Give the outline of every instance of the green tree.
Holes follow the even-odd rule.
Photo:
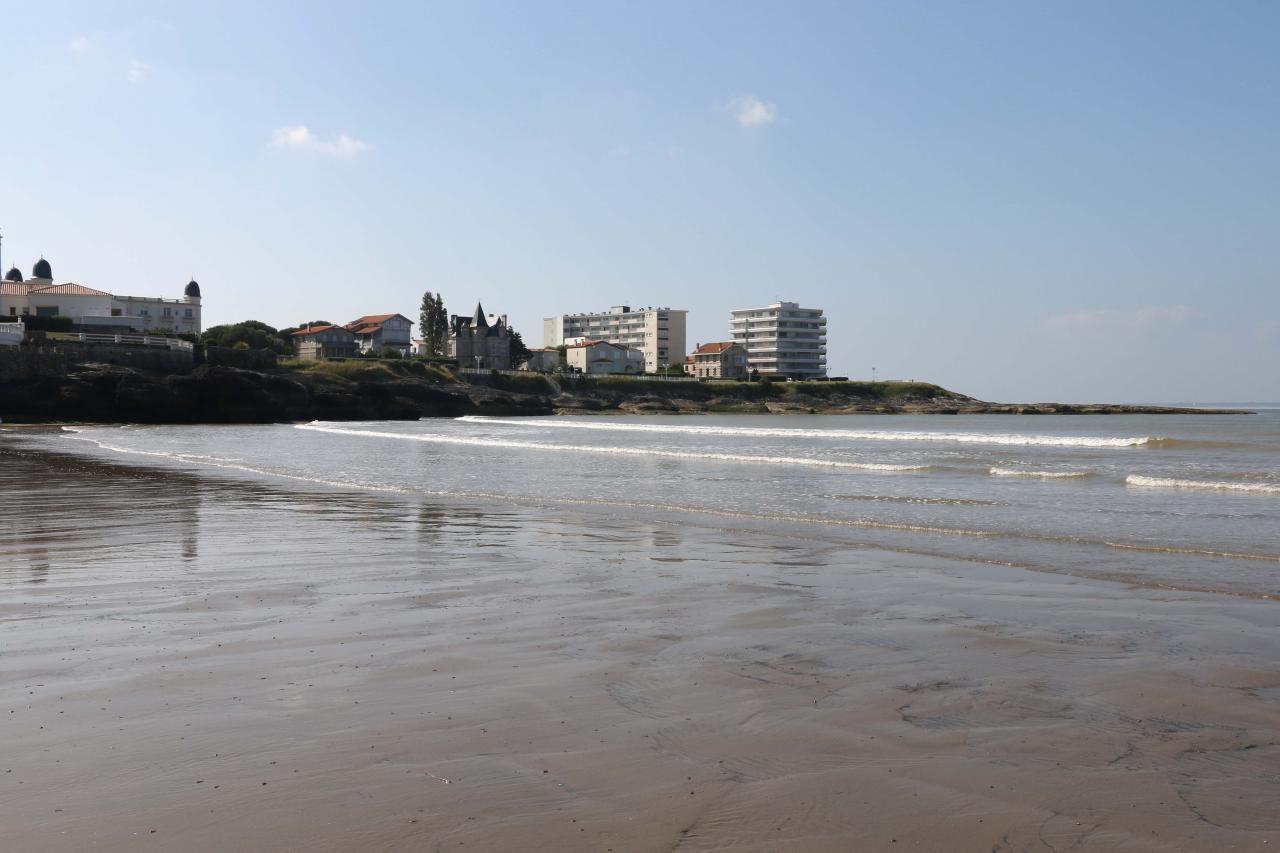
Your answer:
[[[444,355],[447,348],[448,332],[448,315],[441,295],[425,291],[422,298],[419,323],[421,336],[426,344],[429,355],[435,356]]]
[[[238,323],[215,326],[205,330],[201,336],[201,340],[205,345],[226,347],[234,347],[241,342],[249,349],[269,349],[279,354],[290,354],[292,345],[280,337],[277,329],[259,321],[248,320]]]
[[[525,344],[520,333],[513,328],[509,328],[510,361],[513,368],[517,365],[522,363],[530,357],[531,352]]]

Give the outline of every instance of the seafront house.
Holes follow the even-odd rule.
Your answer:
[[[353,334],[358,348],[361,353],[386,349],[392,349],[404,356],[411,355],[411,328],[414,322],[397,312],[392,314],[366,315],[346,324],[344,328]]]
[[[707,378],[720,379],[746,379],[748,375],[747,360],[747,352],[743,345],[733,341],[725,341],[698,345],[690,357],[692,361],[691,375],[701,379]]]
[[[746,349],[748,371],[767,376],[776,376],[794,379],[826,377],[826,320],[821,309],[800,307],[797,303],[780,301],[758,308],[737,309],[731,312],[730,330],[733,341]]]
[[[608,341],[598,340],[580,340],[566,346],[566,361],[568,366],[577,372],[593,375],[622,374],[639,374],[645,372],[646,355],[640,350]]]
[[[565,315],[544,318],[544,346],[552,348],[561,346],[576,338],[598,341],[606,341],[640,350],[644,356],[644,371],[655,372],[672,364],[680,365],[686,350],[686,310],[654,307],[634,309],[626,305],[617,305],[602,313]]]
[[[332,325],[314,325],[298,329],[291,336],[295,357],[306,360],[321,360],[335,358],[348,358],[356,356],[359,350],[354,333],[343,327]]]
[[[511,337],[506,315],[486,315],[480,303],[478,303],[472,316],[451,315],[449,325],[448,355],[457,361],[459,367],[504,370],[511,370]]]
[[[10,269],[0,284],[0,321],[28,316],[47,317],[60,316],[69,317],[76,331],[118,334],[167,334],[184,333],[198,335],[201,330],[201,291],[195,280],[187,284],[182,298],[122,296],[70,282],[54,283],[50,262],[42,257],[33,265],[31,278],[25,278],[16,267]]]
[[[561,364],[561,358],[559,350],[554,348],[531,349],[528,359],[519,368],[523,370],[537,372],[551,372],[559,368]]]

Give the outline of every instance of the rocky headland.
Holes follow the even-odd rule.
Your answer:
[[[133,423],[254,423],[323,420],[411,419],[479,414],[493,415],[734,413],[1001,414],[1126,414],[1235,412],[1242,411],[1123,405],[1007,404],[985,402],[923,382],[697,382],[639,378],[457,373],[444,367],[425,363],[363,360],[243,368],[210,362],[184,372],[168,372],[52,355],[0,353],[0,419],[7,423],[104,422]]]

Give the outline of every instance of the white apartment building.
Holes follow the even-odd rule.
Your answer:
[[[826,320],[821,309],[799,307],[798,303],[779,301],[763,307],[732,310],[730,328],[732,339],[746,348],[748,369],[763,375],[774,375],[797,379],[826,376]]]
[[[687,310],[649,307],[633,310],[629,305],[612,306],[608,312],[592,314],[560,315],[544,318],[544,347],[558,347],[573,339],[601,340],[640,350],[644,355],[644,371],[653,372],[673,364],[682,365],[685,355]]]

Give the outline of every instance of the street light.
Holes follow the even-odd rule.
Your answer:
[[[872,382],[875,383],[876,381],[876,376],[877,368],[873,367],[872,368]]]

